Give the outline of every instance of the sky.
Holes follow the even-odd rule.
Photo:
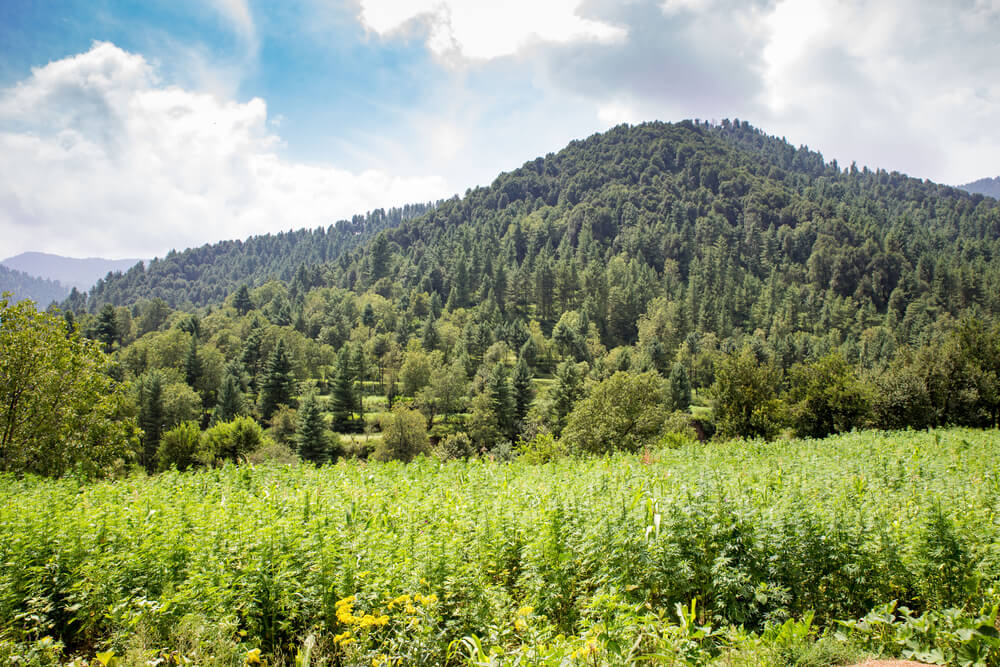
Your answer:
[[[579,139],[624,122],[740,119],[846,165],[852,162],[956,185],[1000,173],[1000,0],[506,0],[502,3],[467,0],[145,0],[141,2],[109,0],[3,0],[0,4],[0,258],[37,250],[78,257],[143,258],[221,240],[329,224],[368,210],[451,197]]]

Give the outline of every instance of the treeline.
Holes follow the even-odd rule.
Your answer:
[[[74,290],[63,305],[70,310],[96,312],[106,303],[114,305],[131,304],[145,298],[160,298],[172,307],[189,309],[220,303],[241,284],[259,285],[270,279],[291,280],[301,266],[317,266],[334,260],[347,250],[363,244],[378,232],[425,213],[434,207],[430,203],[407,205],[399,208],[379,209],[341,221],[326,228],[306,229],[252,237],[245,240],[225,241],[179,252],[173,251],[144,265],[140,262],[126,272],[111,272],[86,293]]]

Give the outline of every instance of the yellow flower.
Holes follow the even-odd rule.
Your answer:
[[[260,656],[261,652],[260,648],[256,648],[248,651],[245,660],[245,664],[249,665],[252,664],[261,664]]]

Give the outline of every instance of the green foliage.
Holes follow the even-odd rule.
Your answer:
[[[404,655],[411,664],[440,664],[451,646],[456,660],[477,646],[503,665],[571,661],[602,664],[665,663],[756,665],[799,664],[850,653],[821,637],[836,619],[860,619],[889,599],[900,604],[840,631],[871,652],[917,657],[941,651],[941,664],[997,664],[991,639],[1000,573],[994,546],[1000,536],[995,520],[1000,434],[958,429],[949,431],[846,434],[825,440],[701,444],[605,459],[561,457],[539,466],[522,458],[502,465],[478,458],[445,462],[425,456],[408,464],[346,461],[335,466],[262,465],[132,477],[86,485],[78,480],[0,477],[0,657],[45,653],[38,641],[48,636],[65,663],[78,651],[114,651],[115,655],[183,657],[196,664],[239,664],[254,649],[272,665],[295,654],[313,633],[312,663],[346,661],[346,655]],[[354,596],[349,618],[341,601]]]
[[[864,427],[871,411],[869,391],[855,374],[852,368],[840,353],[832,353],[809,363],[797,365],[791,369],[789,378],[790,390],[787,397],[791,424],[799,436],[819,437]]]
[[[180,471],[185,471],[196,463],[201,444],[201,432],[197,422],[185,421],[162,434],[156,454],[157,469],[161,471],[167,470],[173,467]]]
[[[0,470],[58,476],[76,467],[88,474],[104,474],[116,459],[127,457],[135,436],[135,422],[120,417],[126,400],[125,388],[106,375],[108,360],[95,345],[83,340],[74,332],[67,332],[64,319],[60,315],[37,312],[32,301],[11,302],[7,293],[0,300],[0,455]]]
[[[466,433],[462,432],[458,432],[447,436],[440,442],[440,447],[445,459],[449,460],[456,459],[465,459],[475,455],[476,451],[472,441]]]
[[[425,422],[423,416],[417,411],[408,409],[401,405],[397,405],[391,413],[383,416],[380,423],[383,438],[376,451],[376,458],[383,461],[395,460],[404,462],[409,461],[419,454],[426,454],[430,452],[430,443]]]
[[[654,371],[635,375],[619,371],[607,379],[592,387],[585,398],[578,402],[569,416],[562,437],[575,452],[604,454],[615,451],[637,452],[654,443],[662,430],[664,415],[662,399],[663,387],[662,379]]]
[[[837,634],[842,641],[849,639],[875,652],[936,665],[960,665],[964,667],[994,667],[1000,663],[1000,636],[996,627],[998,608],[995,603],[974,615],[960,609],[931,610],[919,615],[894,600],[875,608],[860,620],[839,621],[841,629]]]
[[[328,462],[331,457],[331,449],[329,437],[326,431],[322,413],[315,393],[309,393],[301,400],[297,415],[295,434],[295,441],[298,454],[305,461],[320,464]]]
[[[288,356],[283,339],[279,339],[268,358],[261,387],[259,406],[261,417],[265,420],[269,419],[280,404],[291,405],[295,382],[292,372],[291,362]]]
[[[710,395],[714,403],[715,415],[721,434],[727,437],[737,437],[752,438],[756,437],[771,438],[777,433],[780,423],[781,404],[777,397],[781,379],[781,371],[770,358],[761,359],[748,344],[722,358],[715,373],[715,381],[710,390]]]
[[[238,417],[231,421],[216,424],[205,431],[202,436],[202,458],[209,463],[228,461],[235,463],[245,460],[248,454],[256,450],[268,442],[263,430],[257,422],[249,417]]]
[[[692,396],[692,391],[690,379],[687,369],[683,363],[679,362],[675,362],[671,368],[668,387],[669,402],[671,409],[676,410],[687,411],[690,407]]]

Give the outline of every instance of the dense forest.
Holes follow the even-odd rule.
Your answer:
[[[691,122],[617,127],[501,175],[493,184],[437,205],[374,213],[330,229],[279,234],[178,253],[100,282],[87,298],[77,292],[68,302],[64,320],[112,354],[112,375],[132,388],[130,409],[144,433],[137,460],[152,471],[163,433],[190,423],[187,440],[209,426],[247,415],[277,443],[318,462],[343,454],[369,455],[390,440],[404,449],[376,453],[403,459],[436,443],[452,452],[509,455],[521,444],[581,450],[640,449],[667,430],[689,436],[775,436],[786,430],[811,437],[862,427],[990,426],[1000,418],[999,363],[996,317],[1000,303],[1000,202],[894,173],[841,166],[736,120],[718,125]],[[161,465],[191,462],[166,455]]]
[[[59,282],[34,276],[0,265],[0,293],[11,292],[15,299],[30,299],[42,305],[47,305],[53,302],[61,302],[67,298],[70,291]]]
[[[76,311],[86,308],[95,313],[102,304],[132,304],[143,298],[159,298],[173,307],[186,309],[219,303],[241,284],[258,285],[270,279],[290,281],[298,267],[320,265],[337,258],[346,251],[363,244],[378,232],[433,209],[433,204],[416,204],[387,210],[380,209],[339,222],[327,228],[307,229],[252,237],[244,241],[226,241],[181,251],[172,251],[163,258],[156,258],[144,265],[140,263],[123,272],[112,272],[102,279],[87,294],[74,291],[65,304]]]

